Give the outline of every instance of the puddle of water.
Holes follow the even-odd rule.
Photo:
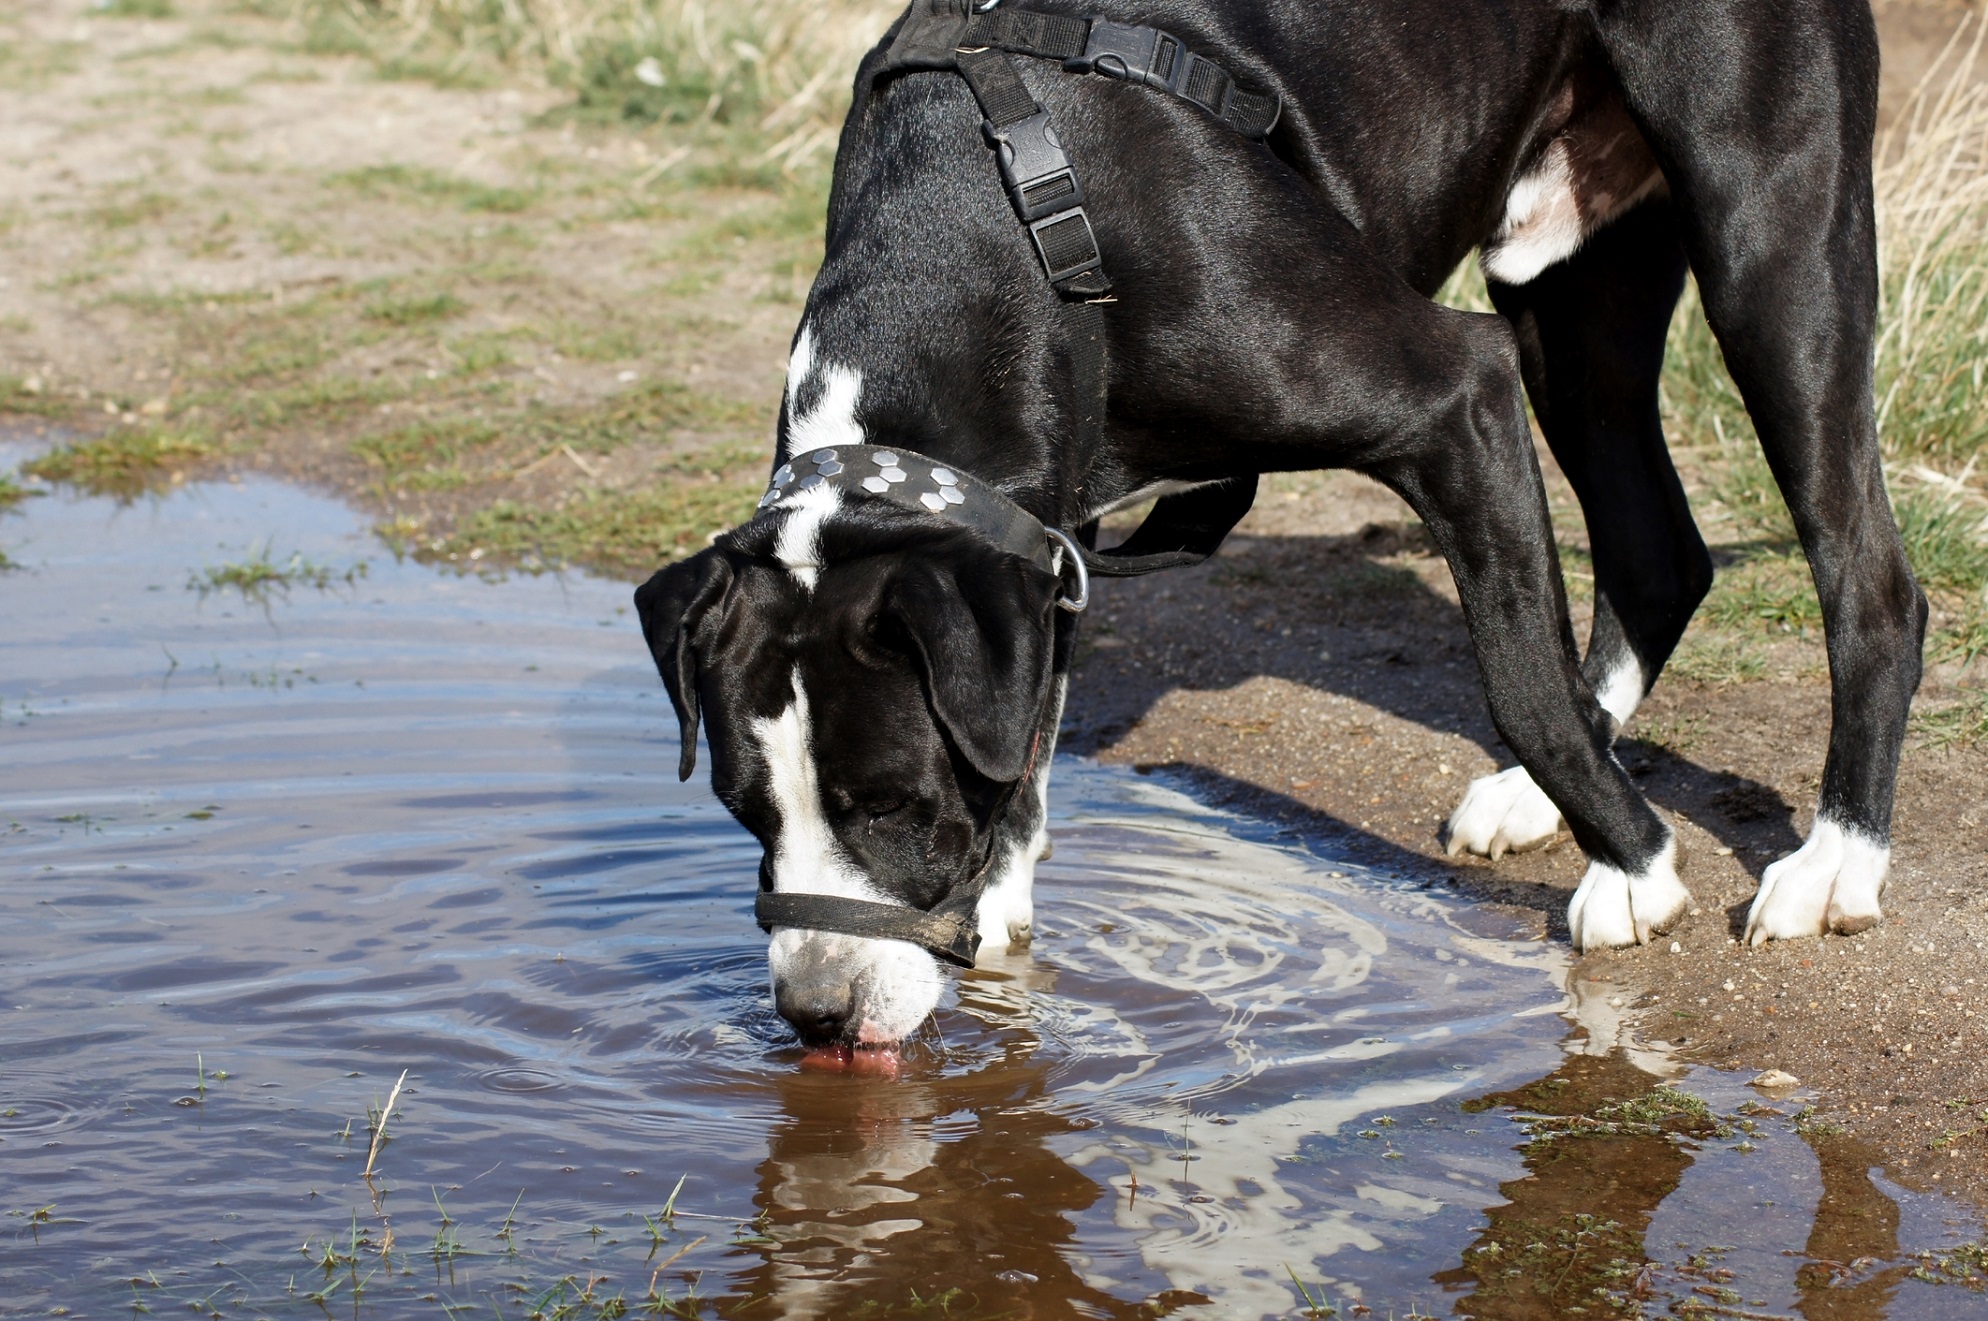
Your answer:
[[[1305,1300],[1378,1314],[1978,1316],[1979,1293],[1913,1278],[1914,1252],[1945,1250],[1981,1232],[1971,1210],[1890,1187],[1838,1136],[1798,1131],[1795,1102],[1749,1117],[1738,1081],[1701,1069],[1678,1078],[1710,1118],[1648,1101],[1664,1060],[1617,1043],[1604,1002],[1568,996],[1564,949],[1501,935],[1495,916],[1323,857],[1139,776],[1064,759],[1052,798],[1057,855],[1042,870],[1036,947],[968,974],[896,1081],[803,1073],[764,990],[763,940],[749,916],[757,851],[698,783],[675,782],[674,726],[618,585],[553,577],[493,583],[393,562],[341,505],[266,482],[195,487],[130,507],[50,495],[0,523],[0,542],[25,569],[0,579],[0,1212],[0,1277],[10,1309],[201,1306],[218,1313],[400,1315],[467,1305],[505,1315],[673,1315],[1252,1316],[1301,1314]],[[261,550],[330,568],[333,587],[253,602],[188,589],[191,577]],[[407,1077],[377,1154],[368,1120]]]

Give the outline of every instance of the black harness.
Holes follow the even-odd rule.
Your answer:
[[[1064,300],[1079,407],[1076,422],[1078,450],[1086,462],[1100,449],[1109,386],[1101,300],[1112,291],[1080,184],[1048,111],[1028,92],[1011,55],[1058,60],[1065,71],[1130,81],[1181,97],[1251,140],[1266,137],[1281,116],[1280,98],[1246,91],[1223,68],[1157,28],[1001,7],[1000,0],[915,0],[892,33],[871,81],[913,71],[952,71],[967,81],[984,115],[982,134],[996,155],[1003,184],[1051,285]],[[759,504],[762,515],[779,512],[784,500],[828,484],[850,499],[874,499],[963,526],[988,543],[1057,575],[1074,572],[1077,589],[1057,602],[1072,615],[1088,606],[1088,575],[1132,576],[1204,562],[1252,506],[1258,482],[1254,474],[1164,496],[1130,538],[1104,553],[1093,550],[1095,522],[1074,531],[1047,526],[992,485],[950,465],[910,451],[863,445],[826,448],[795,456],[777,470]],[[976,914],[993,860],[991,855],[978,872],[929,911],[847,898],[761,889],[754,912],[763,930],[784,926],[911,943],[958,967],[973,967],[979,943]]]

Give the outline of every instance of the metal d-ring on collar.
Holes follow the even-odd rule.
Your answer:
[[[1089,575],[1081,547],[1060,529],[1045,526],[1045,534],[1058,544],[1063,552],[1063,564],[1073,567],[1077,582],[1077,593],[1074,599],[1068,596],[1059,596],[1057,606],[1070,614],[1081,614],[1087,609],[1090,598],[1090,586]]]

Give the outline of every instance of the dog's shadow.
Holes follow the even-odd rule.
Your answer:
[[[1263,678],[1283,680],[1318,694],[1346,698],[1401,720],[1474,743],[1504,767],[1516,762],[1492,726],[1463,615],[1418,523],[1378,522],[1342,536],[1234,536],[1219,557],[1193,570],[1093,584],[1096,603],[1080,637],[1064,730],[1064,746],[1089,754],[1109,751],[1154,714],[1163,696],[1179,688],[1230,692]],[[1692,759],[1689,740],[1660,728],[1640,738],[1634,725],[1618,746],[1619,758],[1652,802],[1701,826],[1757,878],[1767,862],[1800,845],[1791,805],[1770,785]],[[1364,840],[1393,866],[1441,867],[1420,854],[1396,847],[1297,799],[1197,762],[1190,747],[1155,761],[1192,773],[1212,793],[1308,833]],[[1556,913],[1565,896],[1535,887],[1515,887],[1541,896],[1532,906]]]

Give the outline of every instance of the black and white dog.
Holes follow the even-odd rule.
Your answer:
[[[1498,730],[1522,765],[1473,783],[1450,821],[1451,846],[1494,855],[1542,841],[1564,820],[1590,861],[1568,915],[1581,950],[1645,942],[1687,908],[1671,833],[1610,752],[1709,587],[1712,568],[1659,430],[1657,385],[1667,326],[1689,269],[1799,529],[1823,604],[1834,690],[1828,760],[1808,842],[1766,870],[1748,922],[1752,942],[1862,929],[1880,920],[1895,775],[1927,616],[1883,489],[1871,388],[1876,282],[1871,165],[1879,52],[1867,0],[977,0],[920,0],[863,68],[836,164],[823,264],[792,349],[774,485],[759,515],[637,592],[645,632],[681,719],[688,776],[702,713],[718,797],[764,844],[763,907],[777,1008],[813,1044],[892,1045],[922,1023],[943,985],[932,943],[791,916],[810,898],[914,918],[958,900],[985,939],[1027,941],[1046,787],[1076,617],[1062,609],[1077,554],[1057,537],[1037,556],[950,517],[945,478],[975,479],[1048,529],[1076,530],[1134,501],[1286,469],[1351,468],[1381,480],[1414,507],[1453,571]],[[1160,28],[1207,81],[1194,93],[1157,63],[1013,58],[1052,151],[1066,153],[1109,282],[1049,284],[1058,256],[1028,219],[994,92],[947,65],[979,54],[977,24],[1020,7],[1069,25],[1095,50]],[[1598,601],[1585,661],[1572,636],[1521,386],[1582,505],[1592,542]],[[1071,300],[1100,310],[1109,407],[1087,428],[1086,369]],[[1477,248],[1499,315],[1446,310],[1429,296]],[[937,59],[905,58],[905,28],[951,21]],[[936,513],[867,494],[907,478]],[[1257,97],[1240,117],[1217,76]],[[860,459],[868,485],[823,479]]]

